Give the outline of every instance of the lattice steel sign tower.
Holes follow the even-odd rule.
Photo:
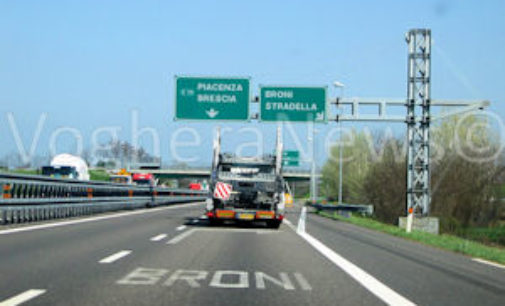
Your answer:
[[[430,188],[430,148],[429,144],[430,138],[429,130],[430,126],[430,106],[431,102],[430,95],[431,53],[431,31],[428,29],[412,29],[406,35],[406,40],[409,46],[408,60],[407,117],[407,200],[407,209],[412,208],[414,213],[429,214],[431,197]]]
[[[467,101],[431,100],[431,29],[412,29],[406,35],[408,46],[408,58],[407,99],[365,98],[338,98],[333,103],[338,106],[351,105],[350,112],[346,111],[329,120],[342,121],[358,121],[403,122],[407,123],[407,154],[406,207],[407,213],[411,208],[413,213],[425,216],[429,215],[431,198],[430,185],[430,135],[429,131],[431,122],[450,116],[485,108],[490,105],[489,101],[483,100]],[[407,106],[407,116],[389,115],[387,111],[388,106]],[[378,114],[360,114],[360,106],[369,106],[371,105],[378,106]],[[448,108],[452,110],[432,117],[430,111],[431,106]]]

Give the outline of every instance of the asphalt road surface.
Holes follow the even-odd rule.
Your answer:
[[[300,214],[300,209],[295,207],[288,210],[287,220],[277,231],[260,226],[244,227],[227,224],[220,227],[209,227],[203,216],[204,205],[200,203],[188,204],[43,224],[33,224],[13,229],[0,229],[0,305],[290,305],[505,305],[505,269],[462,256],[310,214]]]

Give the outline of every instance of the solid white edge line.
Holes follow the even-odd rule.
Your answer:
[[[340,268],[364,287],[383,301],[389,305],[416,305],[416,304],[407,299],[382,283],[371,275],[338,254],[310,235],[305,232],[298,234],[328,259]]]
[[[0,302],[0,306],[14,306],[19,305],[40,295],[45,293],[46,291],[47,290],[39,289],[31,289],[8,299],[4,301]]]
[[[178,231],[184,230],[186,227],[185,225],[180,225],[182,226],[179,226],[175,229]]]
[[[90,222],[110,219],[128,216],[147,213],[152,212],[156,212],[162,210],[166,210],[186,207],[190,207],[205,204],[202,202],[196,202],[198,203],[173,205],[164,207],[144,209],[130,212],[124,212],[103,216],[99,216],[81,219],[44,224],[30,226],[18,228],[4,230],[0,230],[0,235],[4,235],[9,234],[29,231],[43,229],[58,227],[62,226],[71,225]]]
[[[123,250],[116,253],[104,258],[99,261],[99,263],[105,264],[112,263],[128,255],[133,251],[129,250]]]
[[[185,238],[192,234],[195,230],[196,229],[191,229],[188,231],[184,232],[168,241],[167,244],[176,244],[181,241]]]
[[[158,241],[162,240],[167,237],[167,234],[160,234],[156,236],[155,236],[150,239],[150,241]]]
[[[325,257],[336,265],[359,283],[369,291],[387,304],[390,305],[396,305],[400,306],[407,305],[416,305],[416,304],[402,296],[357,266],[340,255],[306,232],[297,231],[291,222],[287,220],[286,224],[301,237]],[[300,218],[299,223],[305,221]]]
[[[505,265],[503,265],[493,262],[484,259],[478,258],[472,258],[473,261],[477,262],[491,266],[496,267],[501,269],[505,269]]]

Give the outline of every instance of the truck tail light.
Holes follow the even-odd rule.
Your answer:
[[[275,212],[271,211],[257,211],[256,214],[256,219],[274,219],[275,217]]]

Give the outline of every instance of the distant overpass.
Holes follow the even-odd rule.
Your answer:
[[[210,169],[130,169],[129,171],[133,173],[150,173],[154,174],[158,178],[167,178],[176,179],[185,178],[206,179],[210,179]],[[310,180],[310,172],[306,171],[290,171],[282,173],[285,180],[290,182],[295,181],[306,181]],[[320,176],[320,173],[315,176]]]

